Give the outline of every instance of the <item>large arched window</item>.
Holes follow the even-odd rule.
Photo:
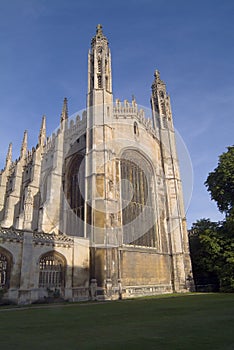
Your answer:
[[[0,288],[3,289],[8,289],[9,287],[10,276],[10,272],[12,261],[11,254],[4,249],[2,248],[0,248]]]
[[[84,155],[81,153],[77,153],[67,159],[67,163],[65,179],[65,191],[68,207],[66,221],[66,233],[72,235],[83,236],[84,232],[84,219],[85,214],[84,212],[85,202],[84,198],[85,194],[85,168]]]
[[[66,263],[65,258],[61,255],[55,252],[51,252],[44,255],[40,258],[39,265],[40,269],[39,278],[39,287],[48,288],[59,288],[64,287],[65,283],[65,273]]]
[[[126,151],[123,155],[120,161],[121,169],[121,183],[122,205],[123,240],[124,243],[139,246],[156,247],[155,211],[152,190],[153,192],[153,173],[151,167],[144,157],[138,152],[133,150],[131,151]]]

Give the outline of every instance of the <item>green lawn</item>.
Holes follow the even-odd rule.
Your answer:
[[[37,350],[84,349],[106,349],[110,350],[119,349],[159,349],[188,350],[196,349],[201,350],[205,349],[210,350],[234,350],[234,294],[195,294],[193,295],[182,295],[164,296],[123,301],[94,304],[72,304],[53,307],[48,306],[39,308],[0,310],[0,348],[4,350],[11,349]]]

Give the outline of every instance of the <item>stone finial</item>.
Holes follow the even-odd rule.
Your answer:
[[[65,97],[64,99],[62,112],[61,115],[61,122],[67,119],[68,119],[68,109],[67,102],[67,98]]]
[[[39,145],[43,145],[45,143],[46,137],[46,117],[47,116],[43,115],[42,120],[39,136],[38,141]]]
[[[5,167],[7,168],[11,165],[12,161],[12,143],[9,144],[7,155],[6,158],[6,163]]]
[[[160,72],[157,70],[155,70],[154,75],[154,77],[158,80],[160,80]]]
[[[97,42],[99,45],[101,41],[103,45],[104,43],[108,45],[108,41],[104,34],[103,33],[102,25],[100,24],[98,24],[96,28],[96,34],[92,39],[91,45],[93,49],[95,46],[96,48]]]
[[[166,87],[164,81],[163,83],[163,79],[162,81],[160,77],[160,73],[157,69],[156,71],[155,69],[154,76],[155,77],[152,85],[152,91],[156,93],[157,89],[158,91],[159,86],[162,87],[163,87],[164,91]]]
[[[102,25],[100,24],[98,24],[96,28],[96,34],[101,36],[103,33],[102,29]]]
[[[26,129],[24,132],[24,133],[21,149],[21,158],[25,157],[27,153],[27,144],[28,134]]]

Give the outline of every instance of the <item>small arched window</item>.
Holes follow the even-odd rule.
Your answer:
[[[100,74],[101,71],[102,63],[100,59],[98,61],[98,71]]]
[[[137,136],[139,136],[139,131],[137,122],[134,122],[134,134]]]
[[[55,252],[51,252],[44,255],[40,258],[39,265],[40,269],[39,280],[39,287],[50,288],[57,288],[64,287],[65,283],[65,267],[66,265],[65,258],[63,257],[59,254]]]
[[[98,75],[98,88],[102,88],[102,79],[101,75]]]

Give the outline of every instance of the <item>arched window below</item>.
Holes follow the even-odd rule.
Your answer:
[[[64,287],[65,283],[65,269],[66,265],[65,258],[64,258],[57,253],[53,252],[51,252],[47,254],[42,256],[39,263],[40,267],[39,282],[39,287],[48,288],[57,288]]]
[[[1,249],[0,250],[0,288],[3,289],[7,289],[9,288],[10,272],[11,262],[11,258],[9,254]]]

